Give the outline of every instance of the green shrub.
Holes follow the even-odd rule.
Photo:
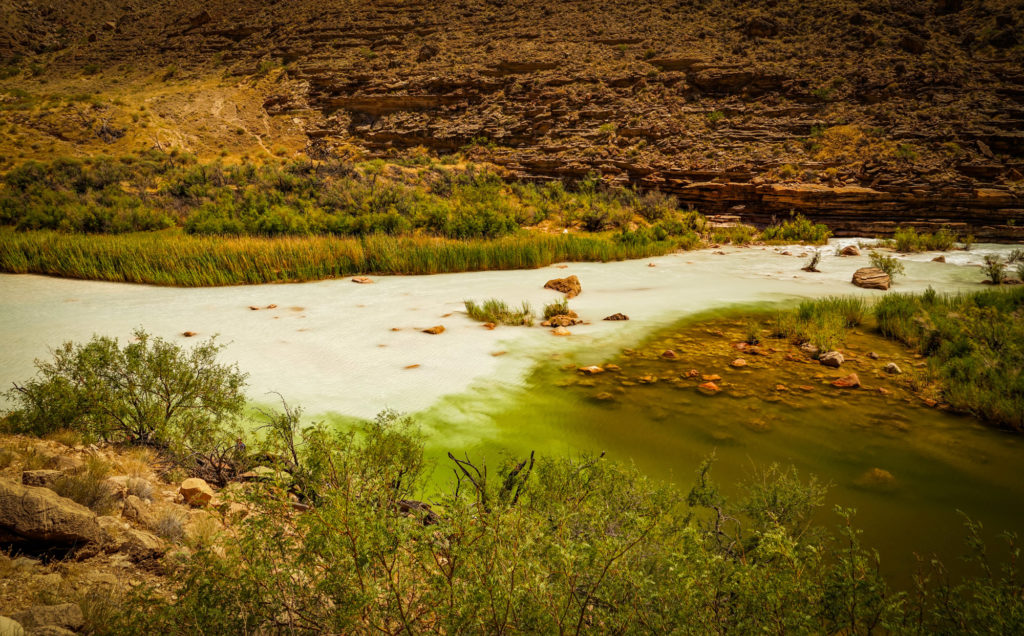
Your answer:
[[[870,253],[870,260],[871,266],[879,269],[886,273],[893,281],[897,275],[902,275],[905,271],[903,263],[895,257],[883,254],[874,251]]]
[[[489,299],[479,304],[471,300],[466,300],[464,304],[469,317],[474,320],[502,325],[519,326],[519,325],[528,326],[532,325],[534,320],[533,311],[529,303],[524,301],[518,309],[511,308],[503,301],[496,299]]]
[[[895,231],[893,238],[893,243],[897,251],[904,252],[937,251],[947,251],[954,247],[957,236],[944,227],[932,234],[924,233],[919,233],[913,228],[900,228]]]
[[[232,423],[244,407],[243,388],[246,376],[233,366],[220,364],[216,358],[222,348],[211,339],[188,350],[137,329],[133,341],[121,347],[116,339],[97,336],[84,345],[69,342],[54,350],[51,361],[37,361],[37,376],[15,387],[6,394],[15,407],[6,417],[7,427],[15,432],[39,435],[62,429],[76,430],[89,437],[118,442],[151,445],[166,449],[182,457],[199,455],[224,442]]]
[[[795,219],[787,220],[780,224],[770,226],[761,232],[761,239],[770,243],[807,243],[816,245],[825,244],[831,235],[831,231],[826,225],[813,223],[802,215],[797,215]]]
[[[982,269],[990,283],[998,285],[1003,283],[1005,277],[1005,263],[1001,256],[990,254],[984,257],[984,262]]]
[[[109,464],[96,457],[88,457],[85,469],[79,472],[67,473],[56,480],[52,486],[52,490],[60,495],[92,509],[99,514],[107,514],[113,510],[115,503],[113,489],[106,483],[110,470]]]

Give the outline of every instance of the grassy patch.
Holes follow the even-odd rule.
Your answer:
[[[531,326],[534,321],[533,311],[529,303],[524,301],[519,308],[513,308],[503,301],[496,299],[489,299],[480,303],[470,300],[465,301],[465,308],[470,318],[482,322],[513,326]]]
[[[893,237],[892,244],[897,251],[904,252],[939,251],[947,251],[953,248],[957,240],[957,236],[944,227],[934,233],[919,233],[913,228],[901,228],[897,229]]]
[[[545,321],[555,316],[563,315],[567,315],[569,311],[568,300],[563,298],[547,304],[543,307],[543,317]]]
[[[879,329],[883,334],[906,344],[928,357],[931,371],[942,379],[944,398],[955,408],[1018,431],[1024,431],[1024,292],[1021,287],[1005,290],[992,290],[956,295],[945,295],[927,291],[924,295],[888,294],[874,307]]]
[[[180,286],[208,286],[307,281],[362,274],[423,274],[537,268],[564,261],[612,261],[663,255],[676,250],[674,242],[623,243],[604,236],[554,235],[526,232],[499,239],[456,240],[427,237],[368,236],[361,238],[321,237],[213,237],[191,236],[179,232],[94,236],[48,232],[18,232],[0,229],[0,271],[11,273],[35,273],[72,278]]]
[[[780,224],[770,226],[762,232],[761,237],[767,243],[806,243],[818,245],[826,243],[832,233],[826,225],[813,223],[802,215],[797,215],[794,219],[788,220]]]

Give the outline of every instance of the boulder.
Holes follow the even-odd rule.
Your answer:
[[[807,342],[800,345],[799,350],[810,357],[814,358],[818,356],[821,350],[815,345],[809,342]]]
[[[105,516],[96,518],[104,533],[103,547],[106,552],[125,554],[134,561],[142,561],[161,557],[166,551],[166,547],[163,541],[152,533],[134,528],[122,522],[114,517]]]
[[[37,628],[52,626],[75,631],[84,626],[84,617],[80,607],[75,602],[55,605],[37,605],[13,615],[12,618],[25,628],[33,632]]]
[[[703,383],[698,386],[698,389],[703,393],[707,395],[713,395],[719,392],[720,388],[713,382],[709,381]]]
[[[567,329],[563,327],[557,327],[551,331],[552,335],[559,336],[568,336],[572,333]]]
[[[829,351],[819,356],[818,361],[824,366],[832,368],[839,368],[845,360],[843,355],[837,351]]]
[[[90,543],[99,541],[102,535],[93,511],[69,499],[60,496],[47,488],[22,485],[0,479],[0,535],[11,535],[12,540],[24,539],[64,544]]]
[[[840,250],[840,256],[860,256],[860,251],[857,246],[853,245],[848,245]]]
[[[883,367],[883,371],[888,374],[897,375],[902,373],[901,369],[895,362],[890,362]]]
[[[440,325],[425,329],[421,331],[424,333],[434,335],[438,335],[445,332],[445,327]]]
[[[548,320],[548,326],[555,327],[568,327],[583,323],[578,317],[568,315],[557,315]]]
[[[889,471],[876,467],[870,469],[859,476],[854,482],[856,486],[866,489],[880,491],[891,491],[895,489],[897,485],[895,477]]]
[[[148,505],[141,499],[135,495],[130,494],[125,499],[122,514],[124,518],[144,526],[150,527],[154,525],[155,520],[149,509]]]
[[[183,481],[179,489],[179,494],[181,494],[186,504],[196,507],[201,507],[206,505],[212,500],[214,493],[210,486],[203,479],[197,478],[188,478]]]
[[[748,364],[746,360],[741,358],[737,358],[730,363],[731,366],[735,368],[740,368],[744,367]]]
[[[932,262],[945,263],[946,259],[944,255],[940,255],[932,259]]]
[[[671,350],[666,350],[661,353],[661,357],[665,359],[675,360],[679,358],[678,353],[670,349]]]
[[[0,616],[0,636],[25,636],[25,631],[20,623],[10,618],[4,616]]]
[[[611,315],[604,318],[603,321],[627,321],[630,319],[627,315],[620,313],[616,313]]]
[[[42,470],[29,470],[23,471],[21,480],[23,485],[29,486],[46,487],[48,488],[64,474],[58,470],[40,469]]]
[[[839,388],[857,388],[861,386],[859,378],[855,372],[851,374],[838,379],[832,382],[832,385]]]
[[[865,267],[857,270],[852,277],[852,283],[859,287],[870,289],[888,290],[890,286],[891,282],[890,276],[880,269],[872,267]]]
[[[571,299],[577,296],[581,293],[581,285],[577,276],[573,275],[568,277],[559,279],[551,279],[545,283],[544,288],[553,290],[565,294],[567,298]]]

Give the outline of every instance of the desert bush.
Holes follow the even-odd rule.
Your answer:
[[[990,283],[998,285],[1003,283],[1005,277],[1005,263],[1001,256],[991,254],[985,255],[982,270]]]
[[[155,534],[173,544],[181,543],[185,537],[185,515],[176,509],[169,508],[158,514],[153,525],[152,530]]]
[[[151,499],[154,491],[152,484],[146,479],[138,477],[129,477],[126,483],[127,493],[135,496],[143,500]]]
[[[716,243],[727,243],[743,245],[749,244],[754,238],[756,231],[753,227],[742,224],[737,224],[732,226],[713,228],[711,235],[711,240]]]
[[[137,329],[133,341],[121,347],[116,339],[97,336],[85,344],[66,343],[52,352],[52,361],[37,361],[37,376],[22,384],[16,384],[6,395],[15,407],[6,417],[7,425],[12,431],[39,435],[62,429],[74,430],[92,438],[164,448],[182,458],[215,446],[225,435],[233,438],[232,425],[244,406],[243,388],[246,376],[234,366],[220,364],[216,359],[221,347],[211,339],[188,350]]]
[[[109,477],[110,467],[106,462],[96,457],[88,457],[84,470],[77,472],[64,474],[53,483],[52,488],[56,493],[92,509],[99,514],[106,514],[113,510],[115,505],[114,493],[105,480]]]
[[[898,251],[903,252],[938,251],[948,251],[955,245],[957,237],[945,227],[934,233],[919,233],[913,228],[899,228],[895,231],[893,238],[893,244]]]
[[[905,271],[903,263],[895,257],[883,254],[873,251],[870,255],[870,260],[871,266],[879,269],[886,273],[893,281],[897,275],[902,275]]]
[[[480,303],[470,300],[465,301],[466,312],[471,319],[483,322],[490,322],[496,324],[515,326],[531,326],[534,320],[533,311],[529,303],[524,301],[519,308],[511,308],[503,301],[496,299],[489,299]]]
[[[831,230],[824,224],[815,224],[802,215],[798,215],[793,219],[784,221],[780,224],[773,225],[766,228],[761,232],[761,239],[770,243],[806,243],[818,245],[826,243],[831,234]]]

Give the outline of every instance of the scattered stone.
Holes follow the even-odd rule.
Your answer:
[[[881,395],[886,396],[891,394],[890,390],[884,387],[878,387],[878,391]]]
[[[605,371],[612,372],[617,372],[621,370],[619,366],[615,364],[608,364],[604,366]]]
[[[857,270],[854,274],[851,282],[856,286],[868,289],[873,289],[888,290],[890,286],[891,282],[890,276],[880,269],[872,267],[865,267]]]
[[[166,551],[166,547],[162,540],[151,533],[134,528],[111,516],[104,516],[96,518],[105,535],[104,542],[104,548],[106,552],[124,554],[134,561],[144,561],[161,557]]]
[[[730,363],[731,367],[738,368],[746,367],[748,363],[745,359],[737,358]]]
[[[807,385],[798,385],[796,388],[802,391],[807,392],[812,392],[814,391],[814,387]]]
[[[492,357],[499,357],[507,354],[507,351],[499,351],[491,353]]]
[[[573,311],[571,314],[558,315],[554,316],[547,320],[548,326],[557,327],[567,327],[582,324],[582,320],[580,320]]]
[[[611,315],[604,318],[603,321],[628,321],[629,317],[622,313],[616,313]]]
[[[710,374],[708,375],[704,375],[701,377],[702,381],[707,382],[716,382],[722,380],[721,376],[716,374]]]
[[[47,488],[22,485],[0,479],[0,535],[5,535],[5,541],[23,539],[64,544],[81,544],[99,541],[102,535],[94,512],[70,499],[62,497]]]
[[[594,396],[595,399],[601,401],[609,401],[614,399],[614,395],[609,392],[600,392]]]
[[[819,356],[818,360],[821,365],[832,368],[839,368],[845,360],[843,355],[837,351],[829,351]]]
[[[188,29],[191,30],[207,24],[211,22],[212,18],[208,11],[204,10],[188,19]]]
[[[364,276],[356,276],[351,279],[353,283],[362,284],[372,284],[375,282],[368,277]]]
[[[551,331],[552,335],[559,336],[568,336],[572,333],[567,329],[563,327],[557,327]]]
[[[265,308],[269,310],[271,309],[275,309],[279,306],[276,304],[270,304]]]
[[[835,380],[831,384],[834,386],[840,388],[857,388],[861,386],[859,378],[856,372]]]
[[[419,368],[422,365],[418,364],[411,364],[404,367],[406,370]]]
[[[932,259],[932,262],[945,263],[946,259],[944,255],[940,255]]]
[[[426,329],[422,330],[423,333],[434,335],[438,335],[444,333],[446,327],[439,325]]]
[[[776,384],[774,388],[775,391],[783,392],[787,392],[790,390],[786,385],[782,384]]]
[[[483,324],[483,327],[489,330],[493,330],[495,329],[497,325],[495,323],[491,322],[487,322]]]
[[[857,246],[853,245],[848,245],[841,250],[840,253],[841,256],[860,256],[860,251]]]
[[[551,279],[545,283],[544,288],[553,290],[565,294],[567,298],[571,299],[577,296],[581,293],[581,285],[577,276],[573,275],[568,277],[559,279]]]
[[[658,377],[651,375],[645,375],[638,378],[637,377],[637,381],[642,384],[652,384],[658,382]]]
[[[249,306],[249,309],[253,311],[257,311],[261,308],[257,306]]]
[[[656,267],[656,264],[654,263],[648,263],[647,267]]]
[[[581,367],[577,370],[581,373],[585,375],[594,375],[604,373],[605,369],[599,366],[591,365],[592,366]]]
[[[744,423],[745,428],[757,433],[767,433],[771,431],[771,426],[764,418],[759,418],[745,422]]]
[[[23,485],[30,486],[44,487],[48,488],[59,478],[64,474],[58,470],[41,469],[39,470],[29,470],[23,471],[21,480]]]
[[[857,487],[879,491],[890,491],[895,490],[897,483],[895,478],[891,472],[880,468],[875,467],[868,470],[858,477],[854,482]]]
[[[37,605],[13,615],[12,618],[24,628],[31,631],[41,627],[53,626],[75,631],[84,626],[84,617],[80,607],[75,602],[55,605]]]
[[[883,367],[883,371],[888,374],[897,375],[902,373],[901,369],[895,362],[890,362]]]
[[[197,333],[192,331],[183,331],[182,335],[187,338],[193,337],[197,335]]]
[[[812,358],[818,357],[820,353],[820,349],[815,345],[809,342],[805,343],[799,346],[800,351]]]
[[[144,526],[150,527],[154,525],[155,520],[146,503],[141,499],[135,495],[128,495],[125,499],[122,515],[124,518]]]
[[[673,350],[666,350],[661,353],[661,358],[667,359],[674,360],[679,358],[679,355]]]
[[[690,370],[686,372],[685,377],[690,378],[695,378],[700,376],[701,375],[699,371],[695,369],[690,369]]]
[[[879,359],[879,355],[875,352],[872,351],[867,354],[867,357],[873,360],[877,360]]]
[[[717,393],[721,390],[718,385],[711,381],[707,381],[699,385],[698,388],[700,392],[709,395],[713,395]]]
[[[938,404],[936,400],[929,398],[925,398],[922,400],[926,406],[930,407],[934,407]]]
[[[214,493],[210,486],[203,479],[197,478],[188,478],[183,481],[179,489],[179,493],[187,504],[194,507],[202,507],[208,504],[212,500]]]

